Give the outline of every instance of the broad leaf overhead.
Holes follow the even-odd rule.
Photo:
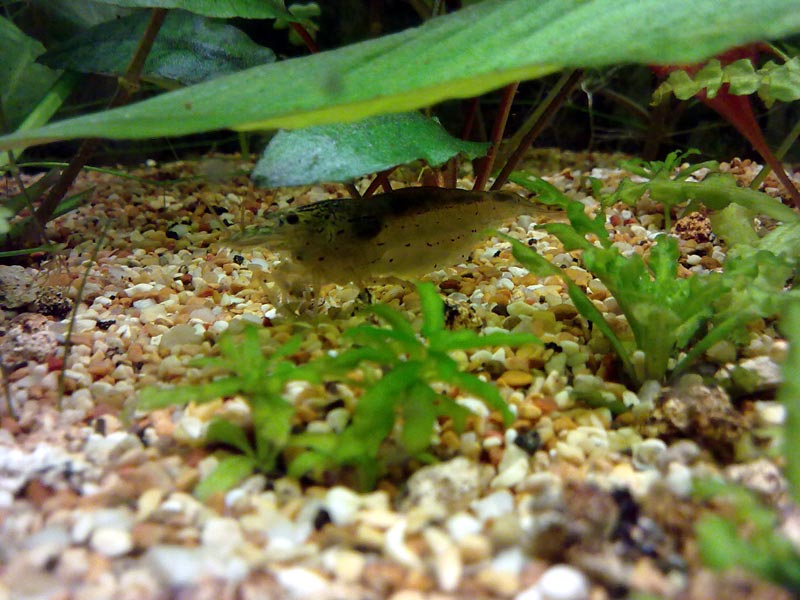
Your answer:
[[[302,127],[340,121],[352,121],[380,113],[403,112],[449,98],[474,96],[516,80],[539,77],[566,67],[596,67],[619,63],[692,64],[731,47],[759,39],[774,39],[800,31],[800,11],[796,10],[797,0],[731,0],[721,5],[718,0],[556,0],[486,0],[452,14],[430,20],[421,27],[331,51],[254,68],[119,109],[63,121],[36,130],[0,138],[0,148],[77,137],[143,138],[194,133],[224,128],[244,130]]]
[[[0,17],[0,83],[0,104],[2,108],[6,129],[16,128],[44,95],[57,78],[59,73],[34,62],[37,57],[45,48],[36,40],[27,36],[10,21]],[[0,132],[3,126],[0,122]]]
[[[422,158],[432,165],[439,165],[460,152],[472,158],[485,154],[489,144],[462,141],[449,135],[438,122],[419,113],[411,113],[372,117],[353,123],[316,126],[292,131],[282,131],[271,140],[251,175],[257,184],[266,187],[310,184],[325,181],[347,181],[356,177]]]
[[[170,11],[156,38],[143,70],[143,76],[188,85],[265,63],[274,62],[275,56],[271,50],[256,44],[240,30],[221,21],[217,21],[182,11]],[[81,72],[123,75],[147,26],[149,11],[140,11],[132,15],[95,26],[39,57],[39,62],[51,67],[67,69]]]

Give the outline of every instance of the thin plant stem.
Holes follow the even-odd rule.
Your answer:
[[[498,109],[498,113],[495,119],[492,131],[489,150],[486,157],[481,163],[481,168],[476,177],[476,179],[472,189],[480,191],[484,189],[494,166],[495,160],[505,129],[513,100],[520,82],[513,82],[505,87]]]
[[[68,359],[72,343],[72,335],[79,307],[92,266],[96,261],[99,251],[105,240],[111,221],[107,219],[89,257],[89,263],[84,272],[75,297],[71,314],[65,337],[61,370],[59,375],[58,384],[58,399],[57,404],[59,412],[63,407],[63,400]]]
[[[156,8],[151,11],[150,20],[134,54],[127,68],[124,76],[119,79],[116,92],[106,107],[110,109],[126,104],[137,89],[144,64],[167,13],[166,9]],[[76,154],[62,174],[59,180],[44,197],[33,216],[33,220],[43,223],[49,221],[55,210],[82,169],[94,152],[99,142],[98,138],[90,138],[83,141]],[[32,227],[22,234],[22,243],[28,242],[32,236]]]
[[[779,147],[775,152],[775,155],[778,160],[781,160],[792,146],[800,135],[800,121],[798,121],[793,128],[785,138]],[[772,170],[769,164],[764,164],[761,170],[752,181],[750,185],[751,189],[757,190]]]
[[[357,199],[361,199],[362,197],[355,185],[352,183],[346,183],[345,186],[352,198]]]
[[[295,22],[291,22],[290,24],[292,28],[298,35],[306,46],[310,53],[314,54],[319,52],[319,48],[315,41],[306,28],[302,24]]]
[[[383,187],[385,192],[391,192],[392,188],[388,178],[389,175],[394,171],[395,166],[377,173],[375,177],[366,190],[363,195],[364,198],[370,197],[376,192],[379,187]]]
[[[575,69],[564,72],[543,102],[539,105],[533,113],[511,140],[512,145],[518,136],[521,138],[491,187],[492,190],[497,190],[505,184],[509,176],[519,163],[527,150],[545,127],[555,113],[565,102],[571,91],[583,76],[582,70]]]

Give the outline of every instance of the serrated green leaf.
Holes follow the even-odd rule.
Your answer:
[[[353,123],[322,125],[290,131],[281,131],[271,139],[251,175],[256,184],[265,188],[302,185],[324,182],[345,182],[364,175],[421,159],[433,166],[438,166],[459,153],[473,159],[486,153],[489,144],[463,141],[452,136],[435,120],[416,112],[376,116]]]
[[[445,325],[444,302],[436,290],[435,285],[430,282],[423,282],[416,285],[421,303],[421,310],[423,321],[421,328],[421,334],[427,339],[432,340],[444,332]]]
[[[769,108],[775,101],[791,102],[800,99],[800,58],[794,57],[784,63],[779,65],[770,60],[764,66],[756,70],[749,59],[740,59],[724,66],[716,59],[709,60],[707,64],[694,75],[690,75],[684,70],[672,71],[667,78],[653,93],[653,104],[659,104],[670,94],[681,100],[687,100],[704,91],[708,98],[714,98],[723,85],[728,85],[727,92],[733,95],[748,95],[756,92]]]
[[[568,0],[488,0],[428,21],[420,27],[327,52],[255,68],[107,112],[72,119],[31,131],[0,138],[0,149],[73,137],[143,138],[194,133],[225,128],[248,130],[301,127],[357,120],[379,114],[404,112],[448,99],[474,96],[515,81],[540,77],[567,67],[594,67],[633,62],[648,64],[693,64],[728,48],[755,40],[772,39],[800,31],[800,11],[794,10],[793,0],[735,0],[720,11],[718,0],[676,0],[667,4],[659,0],[595,0],[579,2]]]
[[[217,465],[195,488],[194,493],[200,500],[204,500],[216,492],[224,492],[241,482],[254,471],[254,466],[250,458],[242,455],[228,455],[221,459]]]
[[[230,396],[239,392],[241,388],[241,383],[238,377],[225,377],[206,384],[179,387],[161,388],[150,387],[142,389],[139,393],[136,408],[140,410],[153,410],[173,406],[178,406],[194,402],[203,403],[219,398]]]
[[[141,75],[159,82],[176,82],[182,85],[190,85],[259,65],[274,62],[276,58],[272,50],[258,45],[238,29],[225,23],[182,11],[171,11],[167,15],[144,65]],[[95,25],[40,56],[37,61],[52,68],[67,69],[84,73],[99,73],[119,76],[125,73],[148,23],[149,15],[147,11]]]
[[[414,455],[424,450],[429,446],[437,413],[435,405],[438,396],[431,388],[424,384],[417,384],[410,389],[401,406],[402,425],[401,436],[402,443],[410,454]]]
[[[224,444],[236,449],[248,457],[251,461],[255,458],[255,454],[245,431],[239,426],[234,424],[226,419],[216,418],[208,426],[205,437],[207,442],[214,442]]]
[[[254,19],[268,19],[280,17],[285,20],[295,20],[291,14],[285,8],[283,0],[95,0],[95,1],[124,7],[181,9],[209,17],[223,18],[238,17]]]

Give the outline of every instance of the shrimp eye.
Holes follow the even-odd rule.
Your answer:
[[[293,225],[299,223],[299,218],[297,214],[295,213],[290,213],[286,215],[286,222],[291,225]]]

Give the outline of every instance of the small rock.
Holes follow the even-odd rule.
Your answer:
[[[14,368],[28,361],[44,362],[58,351],[59,345],[55,334],[51,327],[52,322],[45,316],[32,313],[23,313],[11,320],[6,327],[5,335],[0,340],[0,359],[5,367]]]
[[[542,600],[587,600],[589,597],[590,585],[585,575],[573,567],[566,565],[556,565],[546,570],[536,585],[541,595]]]
[[[108,557],[116,557],[124,555],[131,551],[133,547],[133,540],[130,532],[125,530],[112,527],[99,527],[93,531],[90,541],[90,547],[96,552]]]
[[[523,387],[531,385],[533,381],[533,376],[529,371],[510,370],[505,372],[497,379],[498,383],[511,387]]]
[[[407,495],[403,503],[405,509],[417,507],[422,508],[435,518],[443,518],[467,508],[472,501],[478,498],[481,490],[485,488],[487,481],[487,474],[491,477],[492,470],[461,457],[446,462],[424,467],[409,477]]]

